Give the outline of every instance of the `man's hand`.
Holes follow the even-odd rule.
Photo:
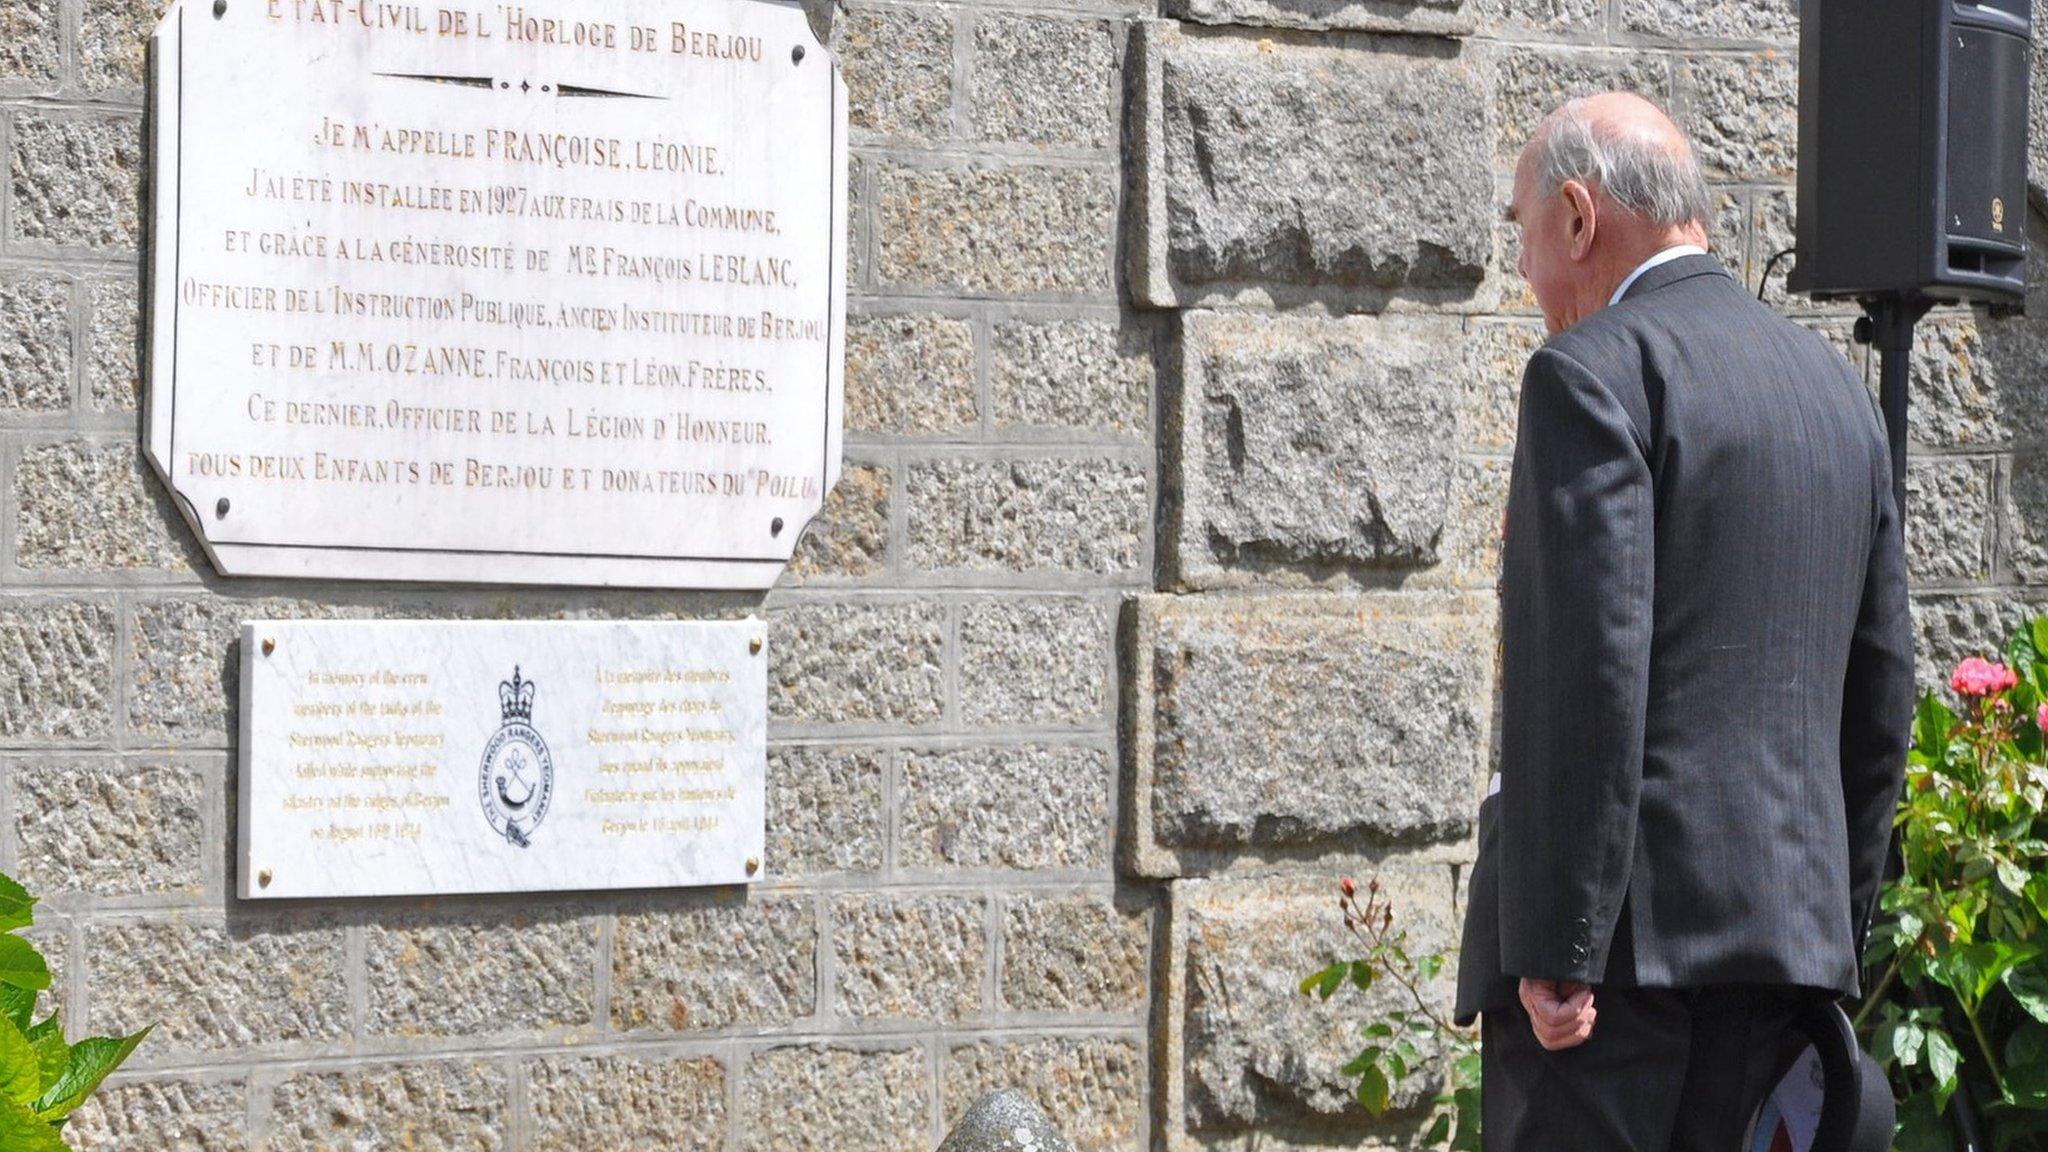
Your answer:
[[[1519,985],[1519,995],[1539,1043],[1547,1051],[1561,1051],[1583,1044],[1591,1035],[1597,1016],[1591,988],[1580,983],[1522,979]]]

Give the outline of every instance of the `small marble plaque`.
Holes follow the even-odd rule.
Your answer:
[[[531,0],[514,5],[370,0],[175,0],[153,40],[148,455],[218,568],[228,575],[758,589],[771,586],[840,474],[847,232],[847,94],[837,66],[797,4],[782,0]]]
[[[741,621],[666,623],[251,622],[243,625],[239,814],[239,893],[243,898],[340,897],[666,887],[742,883],[761,878],[765,830],[766,624],[751,617]]]

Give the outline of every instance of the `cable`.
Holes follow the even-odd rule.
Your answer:
[[[1758,301],[1764,300],[1769,279],[1779,261],[1788,256],[1796,255],[1796,249],[1788,248],[1773,255],[1766,264],[1757,292]]]

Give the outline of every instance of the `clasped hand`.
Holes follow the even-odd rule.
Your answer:
[[[1519,996],[1539,1043],[1548,1051],[1562,1051],[1583,1044],[1590,1036],[1597,1017],[1593,993],[1590,987],[1582,983],[1523,979],[1519,983]]]

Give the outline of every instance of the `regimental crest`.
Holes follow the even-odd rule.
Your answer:
[[[523,849],[531,846],[531,838],[548,811],[552,796],[553,768],[550,750],[533,723],[536,688],[534,681],[524,679],[516,665],[511,678],[497,685],[503,721],[484,750],[478,783],[480,805],[493,830],[510,844]]]

